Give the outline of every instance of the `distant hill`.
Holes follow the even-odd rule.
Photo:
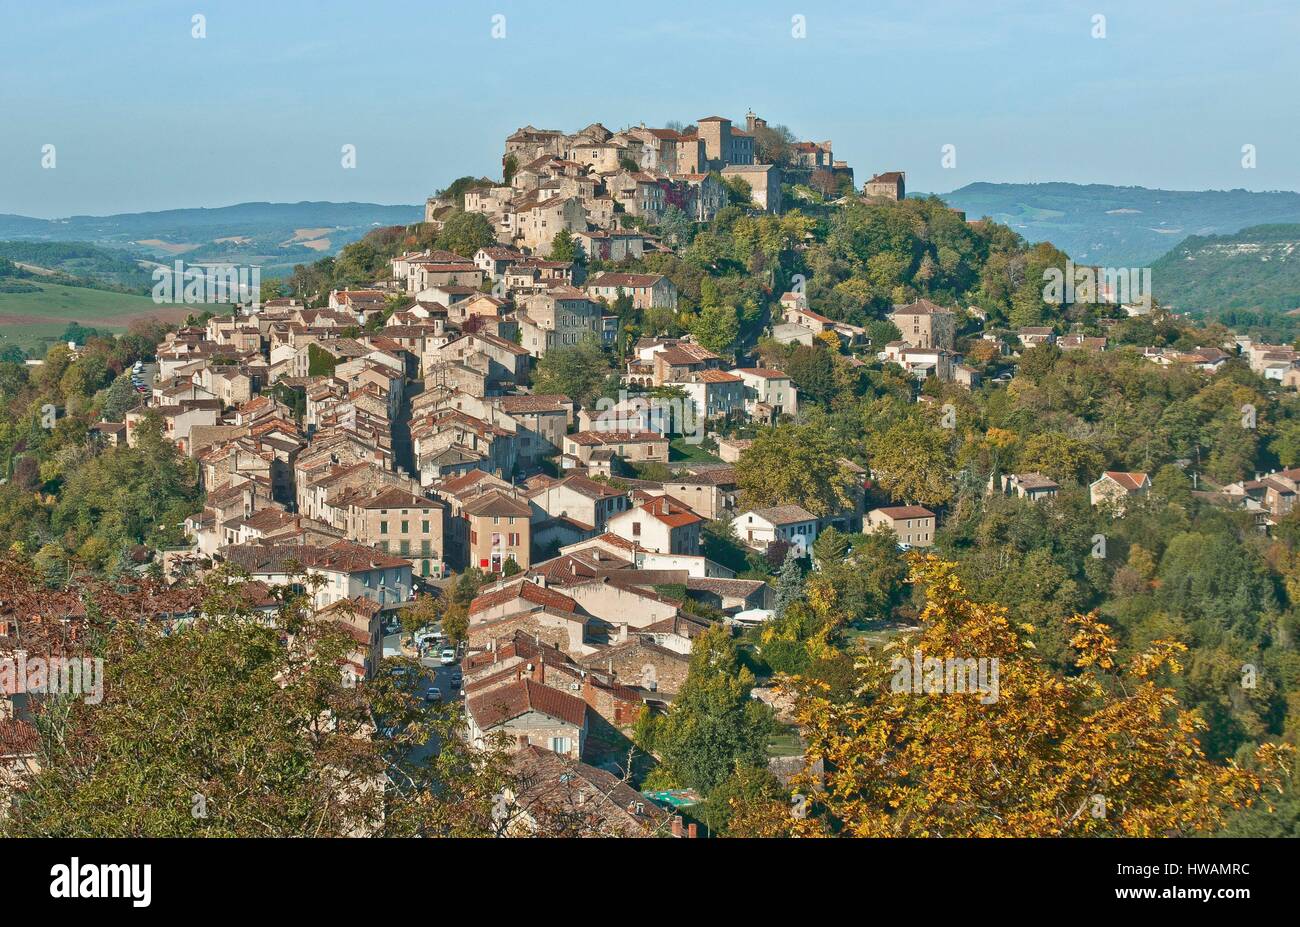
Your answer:
[[[1032,242],[1050,241],[1077,261],[1112,267],[1147,267],[1188,236],[1230,235],[1252,225],[1300,222],[1300,192],[1172,191],[1102,185],[1055,183],[1035,184],[974,183],[940,196],[948,205],[964,211],[971,220],[987,216],[1011,227]]]
[[[1234,309],[1258,309],[1279,312],[1300,309],[1300,224],[1268,224],[1253,226],[1229,235],[1190,236],[1152,265],[1152,283],[1157,299],[1177,310],[1214,313]]]
[[[151,284],[151,275],[140,265],[139,256],[82,242],[29,241],[0,241],[0,259],[7,259],[19,267],[55,283],[82,281],[98,286],[117,287],[139,292],[148,289]]]
[[[46,242],[87,242],[99,246],[126,250],[165,264],[180,258],[188,262],[221,261],[261,266],[264,275],[285,275],[295,264],[306,263],[337,254],[344,245],[357,240],[375,227],[412,224],[423,219],[423,207],[364,203],[301,202],[297,203],[245,203],[226,207],[184,209],[105,216],[76,216],[52,220],[0,214],[0,239]]]

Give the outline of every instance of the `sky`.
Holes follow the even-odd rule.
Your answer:
[[[613,129],[724,115],[742,124],[747,110],[791,128],[802,140],[833,140],[835,156],[853,166],[859,183],[877,171],[905,170],[911,191],[947,192],[974,181],[1099,183],[1181,189],[1300,190],[1300,4],[1293,0],[732,0],[581,3],[570,0],[95,0],[0,0],[0,212],[50,218],[264,201],[325,200],[415,204],[462,174],[498,176],[505,136],[523,124],[574,131],[596,120]],[[1254,145],[1255,168],[1242,167],[1244,145]],[[355,167],[343,167],[344,145],[355,146]]]

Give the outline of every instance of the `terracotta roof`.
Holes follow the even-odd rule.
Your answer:
[[[703,521],[701,517],[693,512],[687,505],[669,496],[665,495],[653,498],[643,504],[639,508],[655,517],[663,523],[673,528],[683,527]]]
[[[894,520],[910,518],[935,518],[935,513],[922,506],[912,505],[910,506],[899,506],[883,507],[873,510],[873,514],[878,512]]]
[[[480,730],[488,730],[531,711],[536,711],[573,725],[582,726],[586,718],[586,703],[581,699],[527,678],[468,699],[466,708]]]
[[[568,596],[525,579],[522,579],[510,585],[475,597],[470,604],[469,612],[471,616],[518,599],[522,599],[535,605],[573,612],[577,611],[577,602]]]
[[[616,287],[639,288],[652,286],[660,280],[664,279],[663,275],[609,272],[601,274],[587,283],[587,288],[610,287]]]
[[[524,517],[529,517],[532,511],[531,507],[526,503],[500,490],[490,490],[477,497],[464,505],[463,512],[469,515],[479,516],[484,515]]]
[[[1102,477],[1108,477],[1122,487],[1129,491],[1136,491],[1141,489],[1150,482],[1147,473],[1139,472],[1105,471]]]
[[[282,572],[287,562],[296,562],[303,567],[343,572],[359,572],[371,570],[410,567],[409,561],[349,541],[341,541],[327,547],[312,545],[265,545],[249,544],[228,546],[219,551],[225,559],[253,573],[269,573]]]
[[[424,497],[416,496],[398,487],[388,487],[377,492],[369,499],[359,504],[361,508],[370,509],[405,508],[438,509],[443,508],[443,503]]]
[[[712,383],[729,383],[742,382],[740,377],[720,370],[709,369],[699,372],[694,376],[695,382]]]

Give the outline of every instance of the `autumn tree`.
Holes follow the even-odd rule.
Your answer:
[[[1094,614],[1075,616],[1076,673],[1068,676],[1053,671],[1035,655],[1032,625],[1015,626],[1002,606],[971,601],[949,562],[914,555],[912,581],[924,585],[927,599],[919,631],[884,648],[864,652],[858,661],[856,695],[832,701],[824,684],[796,680],[797,717],[808,743],[807,757],[824,761],[824,776],[808,769],[792,783],[794,792],[811,797],[805,816],[768,799],[732,814],[731,829],[740,834],[839,834],[849,836],[1161,836],[1198,834],[1217,831],[1231,811],[1251,805],[1279,787],[1290,761],[1289,748],[1266,744],[1257,749],[1248,766],[1207,760],[1199,741],[1207,725],[1198,714],[1182,708],[1165,681],[1181,671],[1183,644],[1159,639],[1121,667],[1114,633]],[[961,669],[966,660],[989,660],[982,688]],[[911,673],[918,660],[924,668],[917,678]]]

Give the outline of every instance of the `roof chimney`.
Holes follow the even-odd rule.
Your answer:
[[[671,822],[671,832],[673,837],[679,838],[683,836],[683,818],[680,816],[674,816]]]

